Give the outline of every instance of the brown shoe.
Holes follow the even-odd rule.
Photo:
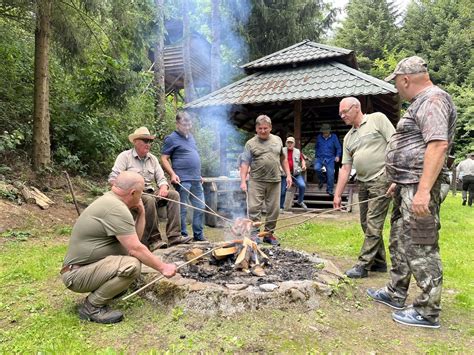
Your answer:
[[[152,252],[158,249],[163,249],[167,248],[168,244],[165,241],[161,240],[157,240],[157,241],[150,243],[149,248],[150,251]]]
[[[192,241],[193,237],[189,236],[174,236],[168,238],[168,246],[171,246],[179,244],[184,244],[188,243]]]
[[[107,324],[117,323],[123,320],[123,313],[117,310],[110,309],[107,305],[101,306],[96,306],[89,302],[86,297],[83,304],[79,307],[78,312],[81,319],[87,320],[98,323]]]

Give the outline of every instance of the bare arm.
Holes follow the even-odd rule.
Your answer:
[[[247,182],[246,180],[249,169],[249,164],[246,162],[242,162],[240,166],[240,172],[241,184],[240,186],[243,191],[247,191]]]
[[[352,164],[345,164],[340,168],[339,173],[339,175],[337,185],[335,191],[333,202],[333,206],[336,210],[341,208],[342,194],[349,179],[351,170],[352,168]]]
[[[291,173],[289,167],[288,161],[285,155],[281,153],[280,158],[281,164],[286,175],[286,178],[287,188],[291,187],[292,183],[292,178]]]
[[[306,171],[307,168],[305,159],[303,154],[301,152],[301,161],[302,171]]]
[[[445,161],[445,157],[448,147],[448,141],[430,141],[427,146],[424,157],[423,171],[419,182],[418,189],[413,199],[412,206],[413,213],[418,216],[425,216],[429,214],[428,206],[430,199],[430,192],[441,171]]]
[[[166,172],[170,175],[171,183],[173,183],[175,184],[180,182],[180,178],[176,174],[172,168],[170,157],[169,155],[162,154],[161,157],[161,162],[162,166]]]
[[[129,255],[135,257],[139,260],[144,264],[158,271],[168,278],[175,275],[177,269],[175,264],[168,264],[163,262],[156,256],[151,253],[146,246],[141,243],[137,235],[131,235],[117,236],[117,238],[123,247],[128,251]]]

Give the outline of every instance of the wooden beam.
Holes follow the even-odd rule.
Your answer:
[[[301,147],[301,127],[302,107],[302,100],[298,100],[294,102],[294,135],[295,141],[296,141],[295,145],[299,150]]]

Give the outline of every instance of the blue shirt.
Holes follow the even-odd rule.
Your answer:
[[[316,139],[315,152],[315,158],[330,158],[341,157],[342,153],[340,142],[335,134],[330,134],[328,138],[324,138],[323,134],[319,134]]]
[[[201,163],[197,148],[196,142],[194,138],[190,133],[187,138],[176,131],[164,138],[164,144],[162,150],[162,154],[170,156],[173,170],[179,177],[181,181],[201,181]]]

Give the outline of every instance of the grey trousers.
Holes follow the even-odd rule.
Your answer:
[[[89,302],[96,306],[102,306],[107,304],[112,301],[114,297],[128,289],[129,285],[140,275],[141,269],[141,262],[134,257],[128,256],[122,256],[109,256],[97,262],[66,272],[61,276],[63,282],[67,288],[75,292],[82,293],[91,292],[88,296]]]
[[[250,180],[248,186],[248,200],[249,218],[253,221],[260,221],[262,216],[263,204],[265,201],[266,214],[265,231],[269,231],[273,232],[276,226],[277,220],[279,216],[279,208],[281,188],[281,181],[275,182],[263,182]],[[252,235],[258,233],[258,229],[252,229]]]

